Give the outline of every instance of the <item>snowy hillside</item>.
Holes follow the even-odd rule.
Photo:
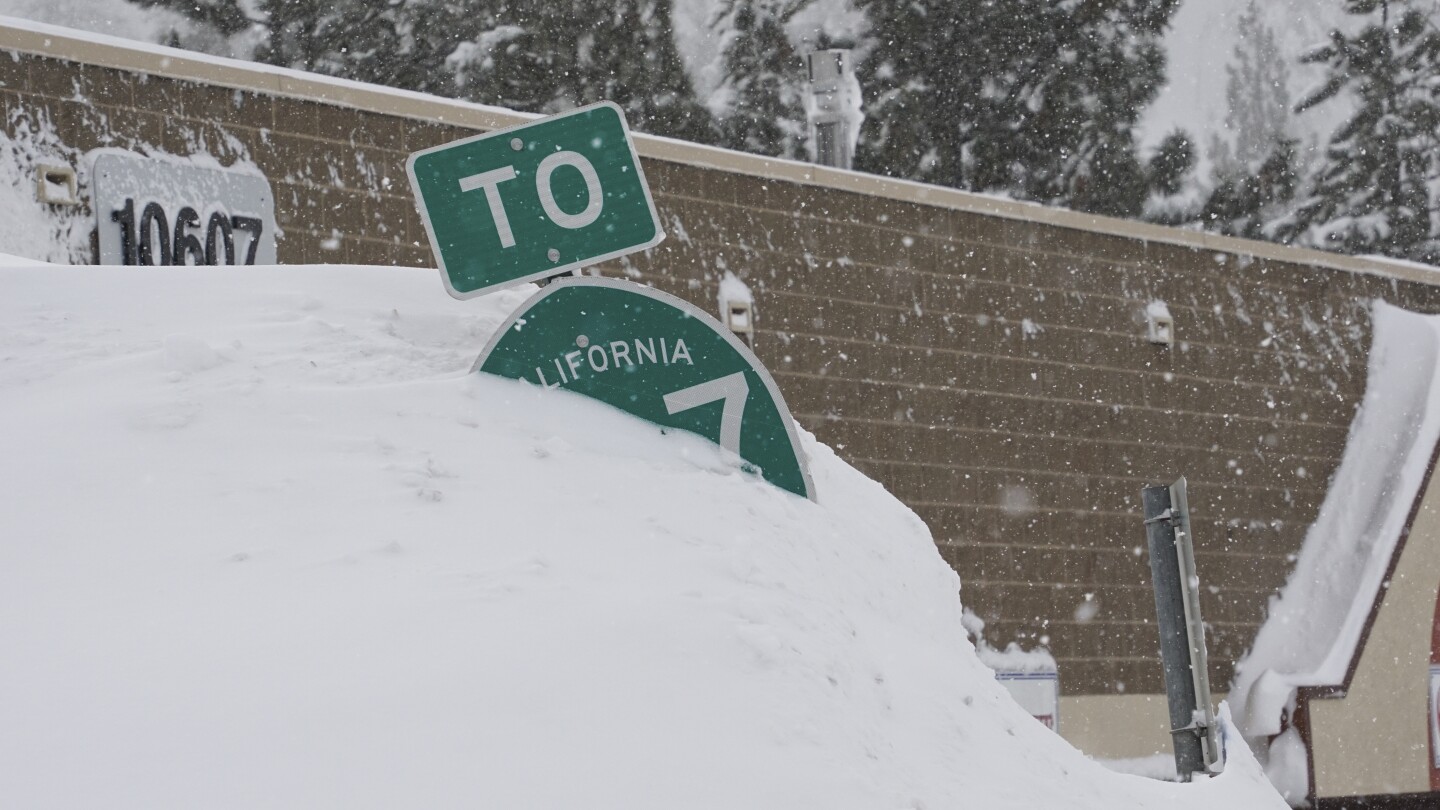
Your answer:
[[[334,267],[267,267],[227,271],[0,266],[0,486],[7,495],[0,523],[0,806],[31,808],[309,807],[758,808],[1283,807],[1241,744],[1223,777],[1187,787],[1115,774],[1088,760],[1014,706],[965,642],[957,582],[916,516],[806,435],[819,503],[792,496],[734,469],[714,447],[563,393],[464,373],[489,332],[524,296],[513,291],[463,303],[447,299],[432,271]]]

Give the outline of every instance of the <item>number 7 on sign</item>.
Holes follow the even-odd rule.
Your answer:
[[[723,449],[739,455],[742,418],[749,391],[744,372],[741,371],[667,394],[663,398],[667,411],[671,415],[723,399],[719,444]]]

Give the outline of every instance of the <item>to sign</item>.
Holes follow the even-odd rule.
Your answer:
[[[269,184],[262,175],[187,165],[161,159],[112,153],[99,155],[94,161],[94,188],[100,263],[124,265],[237,265],[274,264],[276,260],[274,206]]]
[[[662,426],[683,429],[711,439],[757,468],[762,477],[785,490],[814,499],[813,487],[790,414],[773,380],[747,347],[709,315],[680,299],[630,282],[593,277],[555,281],[525,303],[497,332],[476,362],[474,370],[584,394]]]
[[[407,171],[433,250],[451,296],[467,299],[493,288],[548,277],[654,246],[664,237],[622,114],[618,106],[607,102],[414,153],[407,162]]]

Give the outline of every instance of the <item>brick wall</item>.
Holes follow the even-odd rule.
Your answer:
[[[1143,485],[1189,476],[1214,683],[1222,689],[1281,583],[1336,465],[1364,383],[1372,297],[1427,311],[1440,310],[1440,297],[1424,273],[1051,211],[661,142],[644,141],[645,168],[670,237],[658,249],[603,268],[679,295],[713,312],[718,280],[727,269],[749,282],[757,300],[757,347],[802,425],[899,496],[929,524],[942,554],[962,575],[964,602],[986,620],[992,643],[1044,641],[1057,654],[1066,694],[1162,692],[1138,494]],[[281,263],[432,264],[403,173],[407,153],[513,121],[504,114],[233,65],[198,63],[124,48],[0,30],[0,98],[7,131],[49,120],[73,155],[106,145],[253,161],[275,189]],[[1170,349],[1147,342],[1143,310],[1154,298],[1168,302],[1179,340]]]

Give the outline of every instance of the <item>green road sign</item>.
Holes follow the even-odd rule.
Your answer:
[[[500,328],[475,363],[474,370],[584,394],[662,426],[685,429],[710,439],[754,466],[763,478],[788,491],[814,499],[813,486],[790,414],[771,376],[749,349],[715,319],[687,302],[647,287],[625,281],[592,277],[555,281],[531,298]]]
[[[450,295],[459,298],[473,297],[491,289],[555,275],[657,245],[664,236],[620,107],[604,102],[528,123],[416,152],[407,160],[407,172],[435,255]]]

